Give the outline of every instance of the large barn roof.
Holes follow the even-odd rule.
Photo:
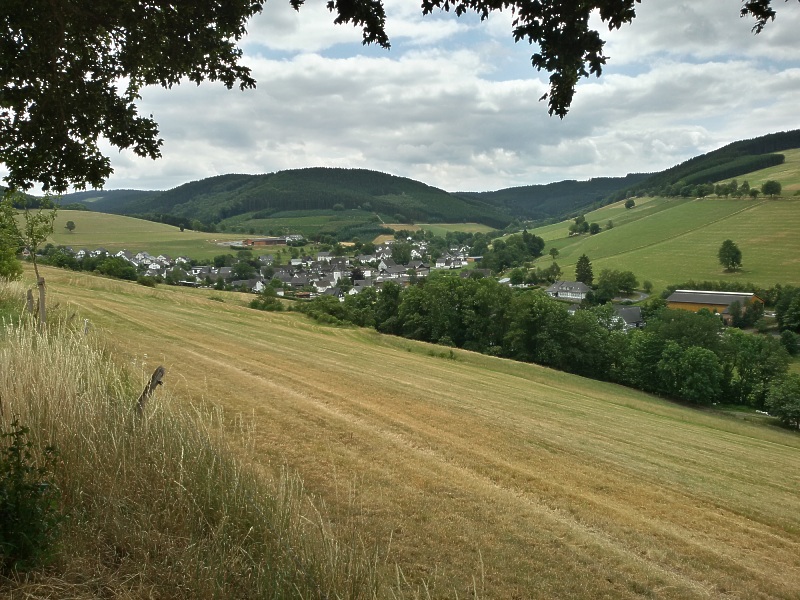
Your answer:
[[[742,303],[749,302],[756,298],[761,301],[754,293],[746,292],[702,291],[704,290],[677,290],[667,298],[667,302],[723,305],[727,306],[736,301]]]

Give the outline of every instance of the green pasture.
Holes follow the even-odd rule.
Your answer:
[[[492,227],[478,223],[417,223],[413,224],[393,223],[386,223],[384,226],[394,230],[402,230],[415,231],[422,229],[430,231],[436,236],[443,237],[450,232],[479,233],[488,233],[496,230]]]
[[[604,268],[633,271],[640,281],[650,280],[657,291],[670,284],[689,280],[734,280],[765,285],[800,282],[800,199],[783,197],[775,200],[729,199],[711,197],[703,199],[686,199],[656,198],[638,199],[636,208],[621,212],[613,205],[588,214],[586,220],[604,223],[610,218],[615,222],[614,228],[592,236],[583,235],[570,238],[566,232],[569,222],[561,224],[562,230],[549,226],[547,247],[557,247],[560,253],[557,260],[567,278],[572,277],[578,257],[585,253],[590,259],[596,276]],[[727,239],[735,241],[743,253],[743,269],[734,273],[726,273],[719,264],[717,254],[720,245]],[[551,259],[547,256],[536,261],[541,265],[547,264]]]
[[[221,223],[229,228],[234,228],[245,233],[253,232],[258,235],[280,234],[297,233],[310,237],[321,232],[334,235],[340,230],[353,227],[372,225],[380,226],[380,223],[375,221],[374,213],[358,210],[315,210],[313,211],[284,211],[276,213],[268,218],[253,218],[254,213],[247,213],[228,218]]]
[[[780,181],[782,188],[782,196],[790,196],[800,190],[800,149],[779,152],[785,156],[785,160],[784,164],[760,170],[741,177],[737,178],[739,184],[747,180],[752,188],[759,188],[765,181],[770,180]]]
[[[127,250],[133,252],[146,251],[153,255],[164,254],[174,257],[185,256],[201,260],[232,251],[224,246],[220,246],[217,242],[240,240],[244,237],[240,234],[210,233],[186,230],[182,232],[177,227],[124,216],[86,211],[59,210],[54,225],[54,231],[50,239],[54,244],[69,246],[76,251],[83,248],[91,250],[102,246],[109,251]],[[70,233],[65,226],[67,221],[74,221],[76,228]]]

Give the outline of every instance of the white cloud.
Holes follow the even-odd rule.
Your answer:
[[[188,181],[228,172],[255,173],[310,166],[362,167],[410,177],[450,190],[478,190],[659,170],[736,140],[800,127],[795,104],[800,92],[800,59],[795,57],[793,31],[800,12],[792,3],[778,6],[778,19],[759,36],[750,34],[751,21],[738,19],[738,2],[644,2],[633,24],[610,36],[607,52],[612,57],[602,77],[581,82],[571,111],[564,120],[548,117],[546,103],[537,101],[547,88],[547,74],[534,71],[529,65],[530,46],[510,43],[510,14],[495,14],[486,24],[445,14],[423,19],[412,4],[392,0],[386,5],[393,50],[360,47],[360,32],[348,26],[336,27],[324,6],[308,4],[298,14],[282,2],[268,4],[266,13],[251,24],[245,59],[259,83],[256,90],[241,92],[210,84],[146,90],[140,109],[158,119],[164,139],[163,159],[154,162],[112,152],[115,173],[107,187],[169,188]]]

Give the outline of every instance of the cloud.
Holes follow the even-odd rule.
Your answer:
[[[360,46],[360,32],[348,26],[336,27],[324,6],[308,4],[297,14],[285,2],[269,3],[264,14],[250,23],[244,62],[252,68],[259,88],[242,92],[211,84],[185,84],[169,90],[145,89],[140,111],[156,116],[164,139],[163,158],[154,162],[109,149],[116,172],[106,187],[164,189],[220,173],[258,173],[311,166],[365,167],[412,178],[450,190],[479,190],[660,170],[733,141],[800,127],[796,106],[800,88],[800,60],[795,56],[793,27],[800,13],[794,2],[778,6],[778,19],[759,36],[750,34],[751,21],[738,18],[738,6],[719,7],[715,2],[644,2],[633,24],[610,35],[606,52],[612,57],[601,78],[581,81],[570,113],[562,120],[548,116],[546,103],[537,100],[547,89],[547,75],[530,68],[530,46],[511,42],[509,13],[493,14],[487,22],[445,14],[422,19],[416,7],[400,0],[392,0],[386,5],[393,44],[391,51]]]

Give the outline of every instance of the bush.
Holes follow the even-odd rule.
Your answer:
[[[62,519],[58,508],[59,490],[48,478],[56,453],[52,446],[45,447],[42,466],[36,466],[33,456],[33,445],[28,439],[29,429],[13,419],[9,430],[0,432],[0,532],[0,569],[5,572],[30,568],[45,560],[49,555],[57,534],[59,524]]]
[[[156,279],[150,276],[139,276],[137,279],[137,283],[144,286],[153,288],[156,287]]]
[[[254,299],[249,303],[249,307],[254,309],[268,311],[283,311],[283,306],[280,300],[276,297],[271,297],[265,295]]]

